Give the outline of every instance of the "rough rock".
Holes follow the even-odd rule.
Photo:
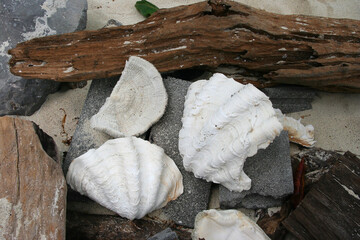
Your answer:
[[[178,240],[177,234],[174,232],[169,228],[166,229],[147,239],[150,240]]]
[[[8,62],[11,56],[7,54],[8,50],[15,47],[17,43],[37,37],[41,37],[49,35],[66,33],[84,29],[86,25],[87,0],[74,1],[68,0],[61,1],[47,0],[28,1],[24,0],[19,1],[5,0],[0,3],[0,20],[1,24],[0,31],[0,116],[9,114],[24,115],[30,115],[36,111],[46,99],[47,95],[59,89],[59,83],[51,81],[35,79],[26,80],[10,73]]]
[[[312,102],[316,94],[315,90],[309,88],[298,86],[280,86],[278,87],[261,89],[270,99],[272,103],[274,108],[278,108],[284,113],[289,113],[302,111],[307,110],[312,108],[311,102]]]
[[[281,205],[281,198],[293,193],[293,180],[289,145],[288,134],[284,130],[266,149],[259,150],[256,155],[246,160],[244,167],[244,171],[252,180],[252,184],[251,189],[240,193],[238,192],[232,192],[220,185],[219,192],[220,206],[223,208],[236,208],[240,207],[251,208],[264,208],[277,206]]]
[[[45,152],[32,122],[15,118],[5,117],[0,117],[0,124],[0,213],[0,239],[65,239],[66,203],[66,184],[60,164],[56,162]]]
[[[107,28],[114,27],[122,26],[122,23],[118,21],[115,19],[112,19],[108,20],[108,21],[103,28]]]
[[[164,208],[160,209],[168,216],[178,224],[193,228],[195,218],[198,212],[206,209],[209,201],[211,184],[204,180],[195,178],[193,173],[185,171],[178,148],[178,135],[182,125],[181,119],[183,114],[183,108],[188,87],[190,86],[191,82],[173,78],[164,79],[164,84],[167,90],[168,96],[168,105],[164,115],[159,122],[152,127],[150,135],[150,140],[157,145],[163,148],[168,156],[172,158],[183,175],[184,193],[177,199],[169,203]]]

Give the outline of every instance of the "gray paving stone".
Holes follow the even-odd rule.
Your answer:
[[[15,1],[11,0],[3,0],[0,4],[0,103],[0,116],[12,114],[15,115],[32,115],[42,104],[48,95],[58,90],[60,83],[53,81],[34,79],[25,79],[11,74],[8,63],[11,57],[7,52],[9,49],[13,48],[19,43],[37,37],[66,33],[84,29],[86,25],[87,1],[83,0],[74,1],[70,0],[60,1],[51,1],[39,0],[34,0],[30,1],[24,0]]]
[[[235,196],[225,197],[227,193],[224,194],[223,191],[227,191],[228,193],[228,190],[222,187],[221,186],[220,194],[222,194],[220,198],[220,207],[223,209],[235,209],[239,208],[254,209],[267,208],[281,206],[283,202],[283,198],[275,198],[268,196],[262,196],[258,194],[251,194],[247,195],[239,200],[239,198]]]
[[[285,197],[293,192],[293,180],[290,155],[289,142],[287,132],[283,131],[268,148],[257,151],[259,152],[254,156],[247,159],[244,166],[244,171],[252,180],[252,185],[251,189],[240,193],[236,192],[232,192],[221,185],[219,189],[219,199],[221,208],[236,208],[240,207],[251,208],[264,208],[278,206],[281,202],[281,198]]]
[[[195,178],[193,173],[185,171],[178,148],[178,135],[182,125],[181,119],[183,112],[183,107],[187,90],[191,83],[190,82],[174,78],[166,78],[164,82],[169,98],[168,105],[164,115],[159,122],[154,125],[151,130],[150,137],[151,141],[164,149],[166,154],[173,159],[183,175],[184,193],[177,199],[169,203],[161,210],[178,224],[193,228],[195,218],[198,212],[206,209],[209,201],[211,184],[204,180]]]
[[[280,109],[283,113],[287,113],[296,112],[307,110],[312,108],[311,102],[312,102],[316,94],[315,90],[309,88],[298,86],[280,86],[278,87],[261,89],[270,99],[273,104],[273,107]]]
[[[178,240],[177,234],[169,228],[166,228],[166,229],[147,239],[150,240]]]

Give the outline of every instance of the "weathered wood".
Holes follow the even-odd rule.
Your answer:
[[[179,237],[179,239],[186,240],[191,240],[191,234],[189,229],[170,223],[165,223],[157,222],[147,219],[142,219],[131,221],[117,216],[95,215],[91,215],[68,211],[67,215],[66,238],[68,240],[101,240],[105,239],[107,240],[130,239],[145,240],[168,227],[171,227]]]
[[[285,219],[287,218],[290,213],[292,208],[290,202],[286,201],[281,207],[280,211],[275,213],[271,216],[269,216],[268,211],[268,209],[264,209],[260,210],[260,217],[257,223],[263,230],[271,239],[284,239],[280,237],[285,233],[283,232],[287,231],[281,226],[281,222]],[[257,214],[259,211],[258,209]]]
[[[66,201],[66,182],[60,164],[56,163],[45,151],[44,148],[50,150],[50,145],[42,144],[37,133],[40,133],[43,140],[48,137],[42,134],[39,130],[35,128],[32,122],[9,117],[1,117],[0,120],[0,227],[0,239],[65,239]]]
[[[306,167],[305,170],[305,187],[304,191],[306,195],[311,189],[319,180],[322,176],[328,172],[333,165],[339,162],[339,159],[343,159],[343,155],[338,152],[334,151],[326,150],[319,148],[305,148],[295,155],[291,157],[292,159],[293,175],[295,175],[296,169],[300,162],[302,158],[304,158]]]
[[[10,63],[12,73],[27,78],[51,79],[58,81],[77,81],[107,77],[121,74],[126,60],[133,55],[142,57],[153,63],[160,72],[197,67],[205,67],[212,69],[222,65],[238,66],[245,77],[250,76],[257,78],[257,85],[262,87],[279,83],[298,84],[333,91],[347,91],[360,92],[360,20],[338,19],[293,15],[281,15],[270,13],[227,0],[213,1],[202,2],[187,6],[182,6],[160,10],[144,21],[133,25],[102,29],[95,31],[84,31],[35,39],[19,44],[9,52],[12,56]]]
[[[301,203],[295,210],[283,223],[286,228],[299,239],[321,239],[325,240],[334,239],[360,239],[360,159],[348,151],[344,156],[339,157],[339,163],[333,166],[329,172],[323,176],[320,180],[309,192]]]

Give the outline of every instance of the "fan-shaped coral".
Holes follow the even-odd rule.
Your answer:
[[[160,119],[164,113],[167,103],[167,94],[160,74],[154,66],[149,62],[141,58],[132,56],[127,62],[120,79],[114,88],[110,96],[106,100],[105,104],[101,108],[98,113],[91,118],[91,126],[96,129],[104,132],[113,137],[133,136],[137,136],[147,131],[149,127]]]

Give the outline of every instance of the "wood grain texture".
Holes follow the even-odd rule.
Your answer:
[[[260,87],[272,86],[279,83],[298,84],[331,91],[345,91],[360,92],[360,21],[354,20],[292,15],[281,15],[270,13],[227,0],[212,0],[212,1],[160,10],[142,22],[132,25],[101,29],[94,31],[84,31],[35,39],[21,43],[9,51],[12,57],[9,63],[13,74],[28,78],[38,78],[59,81],[77,81],[108,77],[121,74],[126,60],[133,55],[147,59],[161,72],[198,67],[205,67],[212,70],[224,65],[235,66],[244,77],[238,80],[247,82],[249,76],[256,79],[253,83]]]
[[[66,201],[66,183],[60,165],[53,160],[44,150],[32,122],[9,117],[1,117],[0,120],[0,221],[0,239],[65,239]]]
[[[348,151],[344,156],[338,158],[339,163],[333,166],[329,172],[322,177],[319,181],[309,192],[301,203],[295,210],[283,223],[288,230],[299,239],[316,239],[320,240],[339,239],[360,239],[360,159]]]

